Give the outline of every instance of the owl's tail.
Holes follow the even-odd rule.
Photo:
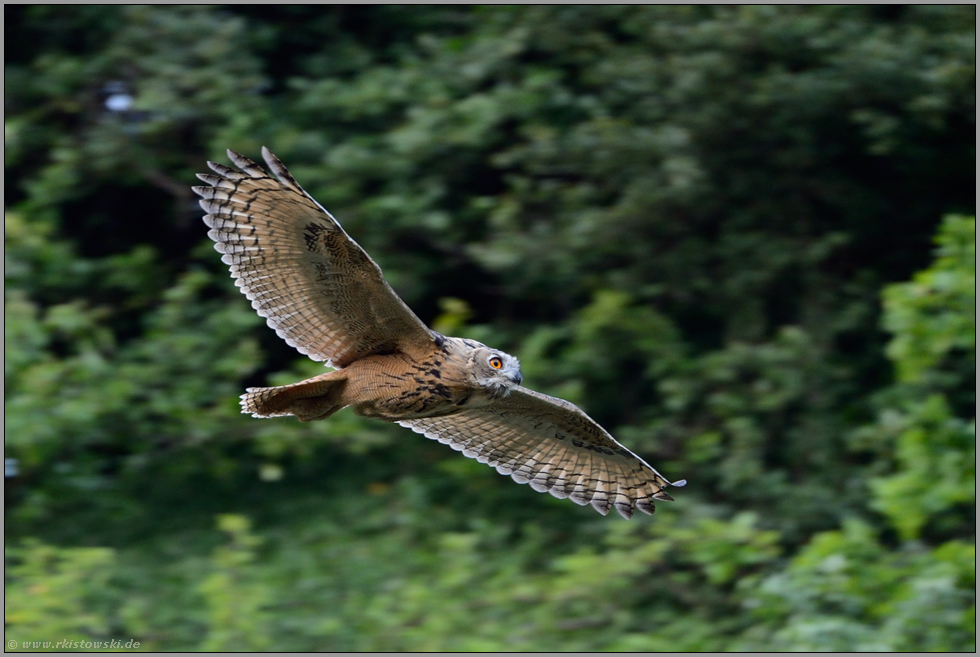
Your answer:
[[[348,405],[343,400],[343,394],[347,381],[347,373],[339,369],[292,385],[273,387],[249,388],[241,397],[242,412],[256,417],[263,418],[293,415],[303,422],[324,419]]]

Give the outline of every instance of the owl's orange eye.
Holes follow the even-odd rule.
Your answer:
[[[492,357],[489,361],[489,365],[494,369],[498,370],[502,368],[503,364],[502,360],[498,357]]]

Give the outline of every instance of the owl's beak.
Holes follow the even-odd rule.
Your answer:
[[[523,379],[521,372],[519,370],[508,376],[515,384],[520,385]]]

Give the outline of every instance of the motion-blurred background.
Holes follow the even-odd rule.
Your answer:
[[[835,7],[5,6],[5,436],[6,640],[135,640],[155,650],[975,650],[975,6]],[[240,416],[237,397],[247,386],[284,384],[323,371],[280,341],[238,292],[211,244],[191,187],[209,159],[226,163],[226,147],[256,159],[265,144],[383,267],[390,282],[422,319],[444,333],[477,338],[519,356],[529,386],[573,400],[669,478],[690,481],[653,516],[624,521],[539,494],[408,430],[343,414],[312,425]]]

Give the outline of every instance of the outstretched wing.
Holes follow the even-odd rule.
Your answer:
[[[280,161],[263,146],[262,155],[278,181],[249,159],[229,150],[227,154],[240,171],[209,161],[208,165],[217,174],[197,174],[208,186],[193,187],[206,214],[204,221],[211,229],[208,233],[239,286],[271,328],[290,345],[311,358],[341,368],[366,355],[401,351],[417,358],[430,353],[434,343],[432,334],[385,281],[379,267],[322,206],[303,190]]]
[[[448,416],[398,421],[400,425],[450,446],[465,455],[496,468],[499,473],[509,475],[518,483],[527,483],[536,491],[549,493],[558,498],[568,498],[580,505],[590,504],[604,516],[612,505],[624,518],[630,518],[636,508],[648,515],[654,512],[654,500],[673,500],[665,490],[669,486],[683,486],[685,481],[671,483],[645,462],[620,444],[573,403],[520,387],[486,407],[469,408]]]

